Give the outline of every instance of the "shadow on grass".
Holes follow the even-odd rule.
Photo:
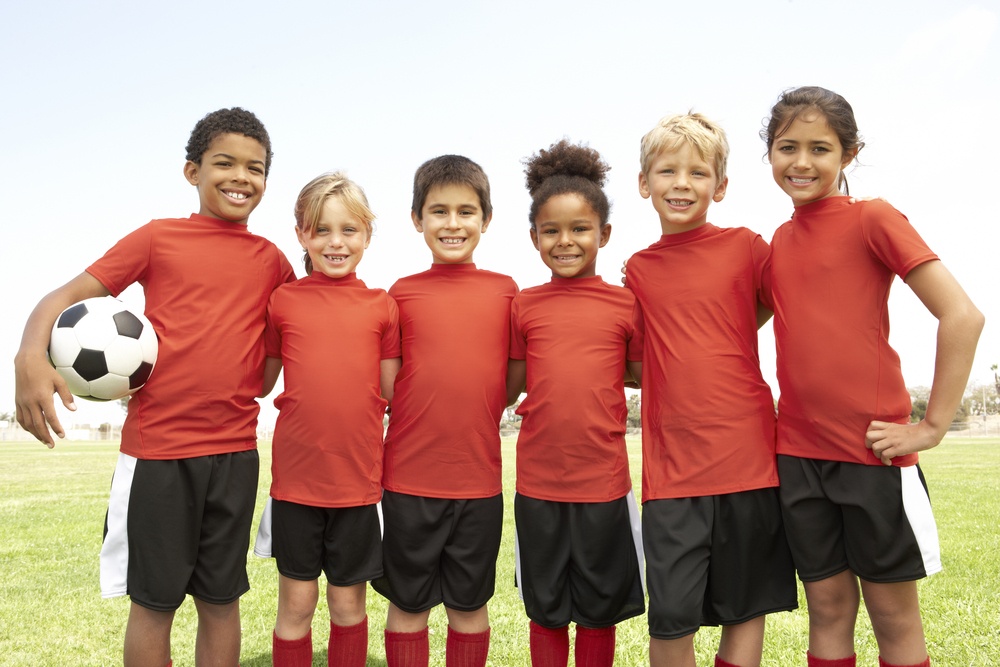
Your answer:
[[[240,667],[272,667],[272,656],[269,652],[240,659]],[[366,667],[386,667],[386,662],[384,659],[375,657],[369,654],[365,662]],[[327,664],[327,652],[324,650],[314,653],[313,664],[322,666]]]

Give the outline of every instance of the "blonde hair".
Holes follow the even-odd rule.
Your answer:
[[[302,233],[310,236],[314,234],[322,215],[323,208],[327,200],[338,197],[351,214],[356,217],[365,225],[368,237],[372,235],[373,228],[372,224],[376,217],[371,210],[366,196],[362,188],[347,177],[346,171],[326,172],[315,178],[302,188],[295,203],[294,212],[297,227]],[[313,268],[307,252],[304,258],[306,273],[311,273]]]
[[[686,142],[696,150],[702,159],[712,162],[719,182],[725,181],[726,175],[726,167],[729,154],[729,146],[725,133],[720,126],[699,113],[689,113],[663,117],[641,140],[640,160],[642,172],[647,174],[652,160],[662,152],[676,149],[682,142]]]

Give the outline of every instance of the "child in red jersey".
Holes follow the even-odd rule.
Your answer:
[[[750,667],[761,662],[766,614],[797,607],[794,573],[781,522],[774,443],[775,418],[771,393],[760,372],[756,331],[771,315],[760,303],[761,272],[769,247],[757,234],[745,228],[719,228],[707,222],[708,207],[726,196],[728,144],[722,129],[701,115],[691,113],[662,119],[642,140],[639,190],[652,203],[660,218],[662,239],[629,259],[627,281],[641,306],[644,325],[642,394],[643,486],[643,536],[649,593],[650,664],[694,667],[693,634],[703,625],[723,625],[715,665]]]
[[[159,667],[170,662],[170,636],[174,612],[190,593],[198,612],[198,662],[236,665],[240,649],[239,597],[249,589],[245,560],[258,478],[256,423],[264,369],[263,333],[268,296],[279,285],[295,278],[291,266],[275,245],[247,231],[248,218],[263,196],[272,155],[267,131],[253,113],[235,107],[207,114],[195,127],[188,142],[184,176],[198,190],[200,210],[188,218],[155,220],[126,236],[86,271],[42,299],[28,320],[15,364],[18,423],[52,448],[51,426],[61,438],[64,432],[54,412],[53,390],[69,409],[75,408],[66,385],[45,358],[51,327],[62,309],[84,298],[118,294],[135,281],[143,285],[146,314],[159,336],[158,366],[147,384],[129,400],[119,459],[113,480],[101,557],[101,587],[104,597],[130,595],[131,603],[124,647],[124,664]]]
[[[431,270],[398,280],[389,291],[398,304],[402,343],[402,367],[396,379],[392,411],[385,441],[383,575],[371,585],[390,601],[385,636],[388,667],[429,664],[427,621],[430,610],[443,602],[448,615],[447,662],[450,667],[485,666],[489,645],[490,628],[486,603],[493,595],[502,524],[501,471],[499,421],[505,408],[510,306],[517,289],[510,277],[475,268],[472,254],[492,217],[488,179],[478,164],[462,156],[446,155],[425,162],[415,173],[411,219],[433,254]]]
[[[367,582],[381,575],[381,531],[377,505],[381,496],[383,418],[400,362],[398,314],[394,300],[381,289],[369,289],[354,273],[371,239],[373,216],[363,190],[340,172],[321,175],[302,188],[295,206],[296,234],[306,253],[305,262],[309,276],[275,290],[269,302],[265,343],[268,359],[265,389],[270,390],[280,368],[284,368],[284,390],[274,401],[280,411],[274,434],[270,499],[261,521],[255,553],[275,557],[279,574],[278,612],[273,638],[274,667],[307,667],[312,664],[311,623],[318,600],[318,576],[324,571],[328,582],[326,593],[331,618],[328,665],[363,667],[367,657],[368,627],[365,604]]]
[[[775,181],[792,199],[795,214],[774,235],[765,291],[775,313],[778,378],[781,390],[778,408],[777,447],[783,511],[796,568],[804,584],[810,620],[809,665],[813,667],[854,666],[854,630],[859,604],[859,582],[879,648],[881,665],[929,665],[915,581],[941,569],[936,528],[916,454],[939,444],[962,399],[984,318],[952,276],[900,212],[878,200],[849,205],[843,171],[863,146],[851,106],[840,95],[815,86],[786,91],[776,104],[762,133]],[[900,371],[899,359],[888,343],[887,299],[894,276],[899,275],[939,321],[935,374],[925,419],[910,425],[911,402]]]
[[[514,502],[517,536],[517,581],[529,620],[531,662],[536,667],[566,667],[569,653],[568,624],[576,622],[575,664],[590,667],[611,667],[615,650],[615,623],[644,613],[638,511],[632,489],[624,434],[627,410],[623,387],[627,361],[632,378],[641,375],[638,305],[630,291],[604,282],[596,273],[597,252],[610,239],[609,202],[602,188],[608,168],[596,150],[562,141],[527,160],[526,181],[533,200],[529,215],[531,240],[553,275],[549,283],[520,292],[512,304],[508,399],[512,403],[527,385],[527,395],[516,412],[523,417],[517,444],[517,494]]]

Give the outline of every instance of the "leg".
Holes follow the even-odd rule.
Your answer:
[[[278,638],[286,640],[295,640],[303,637],[311,630],[311,624],[318,601],[318,580],[304,581],[290,578],[278,573],[279,582],[277,615],[275,627],[275,634]]]
[[[694,633],[677,639],[667,640],[650,638],[649,654],[651,667],[694,667],[696,663],[693,643]]]
[[[757,667],[761,664],[766,617],[762,615],[740,624],[723,626],[718,653],[718,657],[725,662],[742,667]]]
[[[289,578],[279,573],[278,605],[276,622],[272,642],[272,659],[275,667],[306,667],[312,664],[313,649],[311,631],[311,623],[318,599],[318,584],[316,580],[305,581]]]
[[[241,633],[239,600],[225,604],[213,604],[194,598],[195,605],[198,613],[198,625],[196,645],[196,666],[201,667],[231,667],[238,664],[240,653]]]
[[[575,667],[612,667],[614,660],[616,637],[616,625],[600,628],[591,628],[578,625],[576,629],[575,650]]]
[[[569,650],[568,626],[552,629],[543,627],[530,620],[529,625],[529,646],[531,663],[532,667],[567,667]]]
[[[165,666],[170,662],[170,634],[174,612],[163,612],[151,610],[132,602],[126,628],[124,647],[124,667]]]
[[[429,611],[414,613],[406,612],[389,602],[385,632],[385,646],[387,667],[427,667],[429,660],[428,627]]]
[[[809,653],[818,658],[832,660],[854,655],[854,631],[860,600],[857,578],[851,571],[847,570],[822,580],[804,583],[809,620]]]
[[[490,629],[487,605],[472,611],[460,611],[446,607],[449,624],[446,651],[446,667],[485,667],[489,651]]]
[[[368,623],[365,604],[366,598],[366,583],[362,582],[351,586],[339,586],[327,585],[327,599],[331,617],[330,630],[330,638],[328,644],[328,665],[335,665],[339,667],[364,667],[367,658],[368,638]]]
[[[875,583],[862,580],[861,585],[866,607],[869,613],[881,656],[887,662],[894,665],[917,665],[928,659],[919,606],[916,582],[912,581],[893,583]]]

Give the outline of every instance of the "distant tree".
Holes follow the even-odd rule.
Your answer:
[[[923,398],[917,398],[912,400],[912,406],[910,418],[911,423],[915,423],[920,421],[925,417],[927,406],[927,399]]]
[[[516,410],[520,404],[520,399],[513,404],[505,409],[504,415],[500,423],[501,430],[519,430],[521,425],[521,416],[516,414]]]
[[[9,412],[0,412],[0,421],[4,421],[9,423],[13,423],[15,418],[13,413]]]
[[[627,400],[627,406],[628,410],[627,423],[627,428],[641,428],[641,399],[640,394],[636,393],[629,396]]]
[[[998,364],[992,364],[991,369],[994,373],[994,383],[997,396],[1000,396],[1000,374],[998,374]]]
[[[126,396],[118,400],[119,406],[123,412],[127,414],[128,408],[128,403],[130,399],[130,396]]]

